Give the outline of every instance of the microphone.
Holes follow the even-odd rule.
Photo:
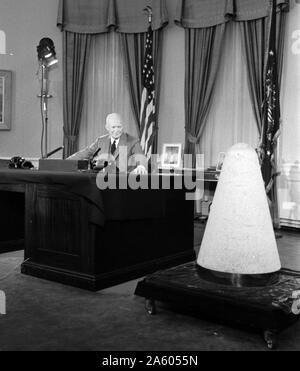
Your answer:
[[[101,147],[99,147],[93,154],[91,158],[92,159],[96,156],[101,149]]]
[[[64,146],[61,146],[57,148],[46,154],[46,158],[50,157],[52,155],[62,149],[64,149]]]

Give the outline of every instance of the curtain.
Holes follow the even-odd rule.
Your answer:
[[[142,83],[141,79],[144,60],[145,46],[145,41],[146,33],[133,34],[123,33],[121,35],[124,59],[126,66],[126,70],[125,74],[129,87],[129,91],[131,99],[131,104],[134,115],[137,131],[140,136],[140,113],[142,88]],[[159,109],[159,102],[161,67],[163,33],[162,30],[153,31],[153,50],[154,72],[155,80],[156,102],[155,108],[156,112],[156,117],[158,117]],[[156,134],[153,149],[153,153],[156,153],[157,149],[157,136]]]
[[[219,65],[224,36],[225,24],[221,24],[213,27],[196,29],[186,29],[185,32],[185,87],[185,113],[186,121],[185,128],[186,132],[185,149],[185,153],[195,154],[195,144],[199,141],[206,123],[207,116],[212,102],[212,97]]]
[[[71,33],[73,32],[64,31],[63,34],[63,117],[64,123],[63,127],[64,135],[64,158],[70,155],[76,151],[78,147],[78,139],[83,103],[83,89],[85,77],[88,55],[91,38],[91,35]]]
[[[138,137],[138,132],[134,115],[132,111],[128,85],[125,79],[125,64],[122,56],[120,35],[114,32],[92,35],[87,75],[84,90],[84,104],[79,139],[79,147],[82,148],[88,145],[99,136],[106,133],[105,126],[106,115],[112,112],[117,112],[121,114],[124,121],[124,129],[132,135]]]
[[[200,139],[205,126],[205,122],[211,105],[217,71],[213,68],[219,64],[214,64],[210,58],[216,57],[218,62],[222,46],[218,41],[214,41],[215,52],[212,51],[208,40],[204,40],[208,46],[206,51],[201,52],[193,51],[194,38],[197,33],[200,35],[215,29],[223,30],[218,40],[222,42],[225,27],[229,20],[238,21],[242,23],[248,32],[244,30],[245,38],[245,49],[248,44],[247,55],[248,74],[251,83],[249,87],[258,130],[261,128],[261,104],[263,97],[263,92],[261,88],[261,82],[263,78],[265,50],[265,17],[269,15],[270,0],[178,0],[175,20],[176,24],[186,29],[186,49],[185,102],[186,134],[185,153],[195,153],[195,145]],[[288,10],[290,0],[276,0],[278,11]],[[278,38],[279,45],[283,46],[283,33]],[[278,23],[284,26],[284,17]],[[212,70],[206,68],[212,63]],[[215,159],[211,154],[208,160]],[[197,61],[193,66],[193,60]],[[249,126],[246,119],[246,126]],[[281,59],[279,63],[283,64]]]
[[[261,133],[263,116],[262,109],[262,104],[264,97],[264,75],[265,53],[267,43],[266,36],[267,31],[266,28],[266,18],[262,18],[257,20],[241,22],[239,24],[242,34],[242,39],[243,51],[247,68],[247,72],[250,95],[259,135]]]
[[[226,29],[223,46],[222,58],[216,82],[215,91],[212,101],[212,106],[207,118],[207,122],[204,128],[199,142],[200,152],[204,154],[204,163],[206,167],[212,166],[216,166],[220,152],[225,152],[234,144],[240,142],[244,142],[249,144],[255,148],[257,146],[259,135],[251,103],[247,81],[247,69],[244,61],[242,57],[242,52],[241,33],[238,24],[234,22],[226,23]]]
[[[248,82],[252,104],[255,115],[257,126],[260,134],[261,134],[264,117],[262,108],[264,99],[265,86],[264,86],[266,62],[266,52],[268,52],[268,40],[270,23],[266,17],[261,19],[244,22],[239,22],[243,37],[243,47],[248,73]],[[276,54],[277,58],[278,88],[280,92],[283,61],[283,52],[286,18],[286,12],[277,12],[276,19]],[[273,186],[270,192],[270,197],[273,201],[271,205],[271,213],[274,225],[279,228],[279,225],[277,191],[277,182],[275,176]],[[274,148],[275,163],[277,167],[277,157],[276,148]]]
[[[264,87],[265,57],[267,47],[268,29],[267,31],[268,23],[267,18],[260,18],[262,19],[239,22],[242,34],[243,53],[246,61],[249,89],[254,113],[259,133],[261,133],[263,115],[262,110],[262,105],[264,97]],[[283,44],[286,19],[286,13],[277,13],[277,29],[276,36],[277,50],[278,66],[279,88],[282,74],[283,56]]]

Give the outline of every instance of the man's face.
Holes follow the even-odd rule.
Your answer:
[[[110,118],[107,124],[107,127],[106,127],[109,134],[112,138],[117,139],[122,135],[123,131],[123,125],[120,118],[118,117],[113,117],[111,118]]]

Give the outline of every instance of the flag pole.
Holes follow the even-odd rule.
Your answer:
[[[149,165],[152,153],[155,148],[156,124],[155,99],[155,88],[154,65],[152,48],[153,44],[152,16],[153,14],[151,6],[146,6],[143,10],[143,12],[147,13],[148,19],[148,27],[146,35],[144,56],[141,79],[142,85],[141,97],[140,112],[140,138],[141,146],[148,161]]]

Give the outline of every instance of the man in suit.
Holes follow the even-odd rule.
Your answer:
[[[86,159],[90,161],[94,169],[101,169],[107,166],[110,168],[110,171],[118,170],[123,172],[132,171],[137,174],[143,174],[147,173],[146,166],[147,161],[143,153],[139,140],[128,134],[123,131],[123,123],[120,114],[116,113],[110,113],[106,119],[106,124],[105,128],[109,133],[97,138],[93,143],[82,150],[66,158],[80,160]]]

